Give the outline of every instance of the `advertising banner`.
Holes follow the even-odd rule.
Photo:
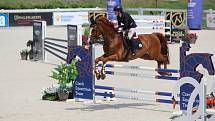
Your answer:
[[[52,23],[52,13],[50,12],[46,12],[48,13],[13,13],[9,14],[9,26],[32,26],[33,20],[41,20],[46,21],[47,25],[52,25],[53,21]]]
[[[68,46],[72,46],[71,45],[75,46],[79,45],[80,47],[82,44],[82,26],[80,25],[67,25],[67,34],[68,38],[67,36],[68,40]]]
[[[67,30],[68,34],[67,32],[68,38],[68,46],[74,45],[78,45],[77,42],[78,36],[77,32],[78,34],[78,29],[77,25],[67,25]]]
[[[8,22],[9,18],[8,20],[8,14],[2,13],[0,13],[0,27],[7,27],[8,26]]]
[[[69,46],[69,51],[67,57],[67,62],[71,62],[71,58],[72,59],[75,57],[73,56],[79,57],[81,61],[76,63],[76,66],[78,70],[78,75],[75,80],[73,88],[73,92],[74,98],[87,99],[94,99],[94,93],[95,77],[93,73],[93,66],[91,65],[95,65],[93,63],[93,55],[92,48],[86,48],[82,46]]]
[[[195,88],[194,85],[189,84],[185,84],[181,86],[180,89],[180,110],[187,110],[188,106],[189,99],[192,94],[192,92],[193,92]],[[196,95],[195,101],[193,103],[193,107],[197,107],[195,106],[199,105],[199,95]]]
[[[202,0],[188,0],[187,15],[187,20],[188,24],[187,22],[189,28],[192,29],[201,29],[202,15]]]
[[[180,41],[185,39],[186,35],[186,30],[184,29],[174,28],[176,29],[172,29],[171,32],[171,41],[173,42],[180,43]]]
[[[207,20],[207,29],[215,29],[215,14],[209,13],[211,14],[207,14],[206,16]]]
[[[114,10],[113,10],[116,5],[121,5],[121,0],[107,0],[107,9],[108,15],[108,19],[112,21],[115,20],[116,20],[116,16],[115,15]]]
[[[171,21],[173,29],[174,28],[178,28],[185,29],[183,28],[187,26],[186,16],[186,12],[181,11],[175,12],[167,11],[165,17],[166,15],[165,19]]]
[[[53,24],[56,25],[66,25],[71,24],[76,25],[81,24],[88,23],[88,12],[54,12],[53,15]]]

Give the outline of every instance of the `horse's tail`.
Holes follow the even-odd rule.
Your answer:
[[[155,35],[159,38],[161,45],[161,54],[165,56],[167,59],[167,64],[169,64],[169,49],[167,43],[168,45],[167,40],[168,42],[168,38],[167,38],[161,33],[152,33]]]

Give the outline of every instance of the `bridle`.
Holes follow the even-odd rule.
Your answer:
[[[101,32],[101,28],[99,27],[98,23],[94,23],[90,28],[91,28],[90,31],[90,41],[96,43],[100,43],[104,41],[103,36]],[[92,34],[92,32],[92,28],[95,32],[96,33],[92,36],[91,32]],[[100,36],[97,36],[98,35]]]

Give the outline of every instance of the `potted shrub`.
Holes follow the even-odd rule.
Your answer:
[[[197,33],[188,33],[185,38],[185,41],[191,44],[195,44],[198,37],[196,34]]]
[[[42,93],[42,99],[44,100],[55,101],[59,100],[59,98],[57,94],[57,91],[59,87],[58,83],[57,85],[53,85],[50,87],[43,88]]]
[[[32,60],[33,58],[33,43],[34,45],[33,40],[29,40],[27,43],[27,47],[30,47],[29,55],[29,59]]]
[[[59,88],[57,89],[57,93],[60,101],[64,101],[64,100],[68,99],[69,95],[69,94],[73,94],[73,88],[72,90],[73,84],[75,79],[78,74],[78,72],[76,66],[76,62],[77,62],[76,60],[72,60],[71,64],[65,64],[61,63],[58,67],[53,70],[55,71],[52,71],[52,76],[50,76],[54,79],[58,80]]]
[[[23,60],[27,60],[28,54],[28,50],[26,49],[24,49],[20,51],[21,59]]]

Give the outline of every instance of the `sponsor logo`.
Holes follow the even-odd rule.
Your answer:
[[[77,29],[77,28],[73,26],[69,26],[69,30],[72,30],[76,31]]]
[[[213,22],[213,18],[212,17],[208,17],[208,22],[211,23]]]
[[[34,26],[42,26],[42,23],[40,22],[34,22],[34,24],[33,22]]]
[[[209,16],[207,19],[208,23],[211,24],[215,24],[215,16]]]
[[[64,17],[63,14],[61,17],[61,21],[64,22],[71,22],[72,20],[73,18],[74,20],[74,16],[65,15]]]
[[[188,7],[195,7],[196,5],[196,3],[191,0],[188,0]]]
[[[14,19],[15,21],[22,20],[38,20],[42,19],[42,16],[24,16],[18,15],[14,15]]]
[[[4,16],[0,16],[0,26],[5,26],[6,22],[6,21]]]
[[[61,21],[61,17],[62,16],[58,15],[55,17],[57,22],[60,22]]]
[[[72,22],[72,21],[75,17],[71,15],[56,15],[55,18],[56,21],[59,22]]]

